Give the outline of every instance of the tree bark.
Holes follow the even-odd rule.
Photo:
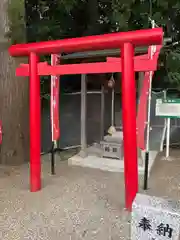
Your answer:
[[[22,59],[18,59],[10,57],[8,53],[8,40],[6,35],[9,30],[8,8],[9,0],[0,0],[0,43],[1,47],[0,52],[0,120],[2,121],[3,135],[3,139],[0,151],[0,164],[10,164],[14,165],[23,163],[29,159],[29,138],[28,103],[28,80],[23,78],[17,78],[15,75],[15,70],[18,65]]]

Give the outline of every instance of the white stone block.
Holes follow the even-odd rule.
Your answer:
[[[155,197],[141,194],[137,194],[137,195],[133,203],[132,210],[131,233],[131,240],[179,240],[180,230],[180,206],[179,202],[176,202],[171,200],[167,200],[160,198]]]

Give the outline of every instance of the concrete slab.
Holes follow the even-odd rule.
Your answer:
[[[116,172],[124,172],[124,159],[120,160],[113,159],[107,158],[103,158],[94,154],[95,155],[88,155],[87,157],[83,158],[78,154],[76,154],[68,159],[68,164],[77,166],[93,168],[98,169],[105,171]],[[150,151],[149,158],[149,174],[158,153],[157,151]],[[140,175],[144,174],[144,165],[143,161],[145,153],[143,151],[142,153],[142,157],[143,158],[139,157],[138,161],[142,164],[138,166],[138,171]]]

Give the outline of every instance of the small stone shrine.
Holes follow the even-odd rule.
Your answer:
[[[167,200],[160,198],[155,197],[141,194],[137,194],[132,207],[131,235],[131,240],[180,240],[180,204],[177,202],[171,200]]]

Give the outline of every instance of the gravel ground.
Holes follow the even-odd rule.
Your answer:
[[[104,240],[129,239],[130,225],[128,221],[130,218],[129,214],[123,209],[124,205],[124,189],[123,174],[117,173],[110,173],[92,169],[88,169],[77,167],[67,167],[67,161],[57,161],[56,176],[52,177],[49,172],[50,168],[48,156],[44,156],[42,160],[43,164],[43,187],[41,191],[36,193],[30,193],[28,189],[28,165],[24,165],[20,167],[0,167],[0,209],[1,213],[0,218],[0,239],[7,240],[32,240],[48,239],[55,240],[79,240],[83,239],[88,240]],[[171,154],[174,160],[170,162],[161,160],[161,156],[158,157],[151,173],[148,193],[153,195],[173,198],[178,200],[180,193],[180,161],[178,158],[180,151],[173,151]]]

